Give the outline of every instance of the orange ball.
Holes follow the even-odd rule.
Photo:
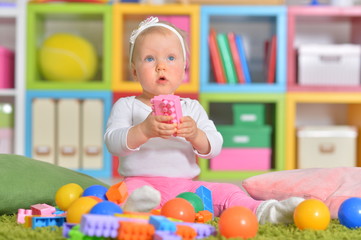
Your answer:
[[[236,207],[231,207],[222,212],[218,222],[219,226],[219,230],[221,235],[227,238],[235,238],[239,237],[245,239],[251,238],[255,237],[258,231],[258,221],[256,216],[250,209],[240,206],[234,206]]]
[[[196,214],[194,208],[191,203],[190,203],[186,200],[182,198],[174,198],[165,203],[163,207],[161,209],[161,215],[167,217],[181,220],[185,222],[194,222],[195,220]]]
[[[316,230],[325,230],[328,226],[330,222],[331,218],[330,216],[330,212],[328,208],[322,201],[315,199],[307,199],[300,203],[295,209],[293,219],[294,217],[294,222],[297,227],[301,230],[307,229]]]

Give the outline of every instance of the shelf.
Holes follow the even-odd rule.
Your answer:
[[[201,6],[201,56],[200,60],[201,64],[201,92],[249,92],[253,93],[260,92],[265,92],[276,93],[285,92],[286,86],[286,30],[286,8],[282,6],[272,6],[268,7],[260,6]],[[208,39],[210,28],[214,28],[217,32],[222,33],[233,32],[242,36],[245,43],[245,47],[248,59],[248,63],[252,80],[252,84],[219,84],[215,83],[211,67],[209,63],[210,59],[208,45]],[[265,42],[270,39],[274,34],[277,38],[277,50],[276,69],[275,84],[270,84],[266,83],[266,73],[264,48]]]
[[[112,103],[112,93],[108,91],[42,91],[28,90],[26,98],[27,105],[26,118],[26,156],[68,168],[96,177],[111,177],[111,157],[106,148],[103,138]]]
[[[217,126],[217,124],[227,125],[232,124],[232,120],[229,119],[231,115],[224,104],[245,103],[260,103],[268,106],[268,111],[266,111],[266,124],[271,126],[272,129],[271,140],[272,155],[271,160],[271,169],[268,171],[259,170],[251,171],[247,170],[233,171],[219,171],[211,170],[209,166],[209,160],[203,159],[199,159],[199,163],[201,168],[201,172],[200,179],[205,180],[236,179],[240,180],[251,176],[266,172],[278,170],[282,170],[285,168],[284,163],[285,143],[284,139],[285,131],[284,133],[285,117],[284,118],[285,103],[284,94],[276,94],[272,93],[256,94],[249,93],[245,94],[229,93],[225,94],[219,93],[200,93],[200,102]],[[220,104],[218,108],[211,105]],[[212,112],[216,111],[216,115],[212,116]]]
[[[32,30],[28,31],[27,52],[27,88],[32,89],[75,90],[73,89],[94,90],[105,90],[110,89],[111,79],[111,53],[112,9],[110,5],[94,4],[66,3],[56,3],[40,4],[30,3],[28,6],[27,28]],[[85,40],[88,44],[94,48],[98,64],[95,70],[95,74],[89,80],[55,80],[51,81],[44,78],[39,65],[39,49],[44,40],[56,33],[65,33],[74,36],[78,36]],[[61,62],[55,70],[55,66],[50,66],[48,72],[52,72],[56,79],[65,70],[61,68]],[[91,69],[83,69],[81,64],[78,69],[73,71],[83,71],[85,75],[87,71],[94,71]],[[49,59],[49,61],[55,61],[56,59]]]
[[[286,150],[286,169],[292,169],[297,168],[297,162],[296,155],[297,151],[296,142],[296,131],[297,127],[307,124],[308,125],[355,125],[360,127],[360,113],[361,95],[357,93],[339,93],[329,92],[317,93],[313,92],[301,93],[287,93],[286,100],[286,119],[287,117],[286,126],[286,141],[287,145]],[[301,121],[298,116],[302,117],[300,111],[302,106],[309,111],[312,118]],[[314,109],[312,112],[312,106],[315,106],[319,104],[330,105],[329,110],[321,110]],[[358,153],[358,164],[360,167],[360,153]],[[360,144],[360,137],[359,140],[358,144]],[[327,109],[324,106],[323,109]]]
[[[113,14],[113,75],[112,90],[119,92],[141,92],[141,88],[140,84],[131,80],[129,68],[129,37],[132,30],[136,28],[140,22],[150,16],[157,16],[161,19],[165,19],[182,29],[188,32],[190,51],[189,61],[190,63],[189,68],[185,82],[180,87],[177,91],[177,93],[197,93],[199,89],[198,79],[199,77],[198,71],[199,67],[198,53],[199,45],[198,37],[199,31],[199,7],[195,5],[186,5],[168,4],[161,7],[155,5],[137,4],[115,4]]]
[[[298,56],[297,51],[298,47],[302,44],[343,44],[348,43],[357,44],[361,44],[360,31],[361,33],[361,7],[343,7],[321,6],[314,7],[312,6],[307,6],[303,7],[288,7],[288,39],[287,50],[288,54],[287,59],[288,64],[287,79],[287,91],[312,92],[361,92],[361,85],[355,86],[351,86],[341,85],[337,86],[325,85],[319,86],[321,85],[302,85],[298,83],[298,78],[297,74],[298,70],[297,61]]]

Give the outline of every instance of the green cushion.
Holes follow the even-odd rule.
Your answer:
[[[76,183],[83,187],[83,189],[93,185],[102,185],[108,187],[108,185],[94,178],[84,174],[65,168],[37,160],[18,155],[6,154],[0,154],[0,214],[10,214],[17,213],[17,210],[21,208],[29,209],[32,204],[44,203],[55,206],[55,201],[54,197],[57,190],[62,186],[69,183]]]

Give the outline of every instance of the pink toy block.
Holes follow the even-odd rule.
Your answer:
[[[52,206],[45,204],[35,204],[37,205],[32,205],[31,207],[33,215],[44,216],[49,216],[53,214],[56,210],[56,208]]]
[[[173,116],[173,119],[169,122],[167,123],[180,123],[180,119],[182,118],[182,111],[180,101],[180,97],[175,95],[159,95],[151,99],[152,107],[154,115],[158,115]]]
[[[224,148],[218,156],[212,159],[210,163],[211,169],[216,170],[269,170],[271,162],[271,148]]]
[[[6,48],[0,46],[0,89],[3,88],[13,88],[14,86],[14,52]]]
[[[24,224],[25,222],[25,216],[31,216],[32,214],[32,210],[28,209],[18,209],[17,220],[18,223]]]

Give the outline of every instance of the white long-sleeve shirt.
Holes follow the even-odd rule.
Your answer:
[[[136,99],[132,96],[119,99],[114,105],[107,123],[107,128],[104,137],[106,146],[111,154],[118,156],[120,161],[119,172],[122,176],[157,176],[170,177],[191,178],[195,177],[200,173],[200,169],[196,162],[196,156],[209,159],[214,157],[220,153],[223,143],[223,139],[221,135],[217,130],[213,122],[209,119],[207,114],[198,101],[187,98],[181,98],[181,104],[183,116],[189,116],[193,118],[197,124],[198,128],[205,132],[211,147],[210,152],[206,155],[199,154],[188,141],[181,137],[172,137],[168,139],[158,138],[152,138],[136,149],[130,149],[127,145],[127,138],[128,132],[131,127],[144,121],[152,111],[151,107]]]

